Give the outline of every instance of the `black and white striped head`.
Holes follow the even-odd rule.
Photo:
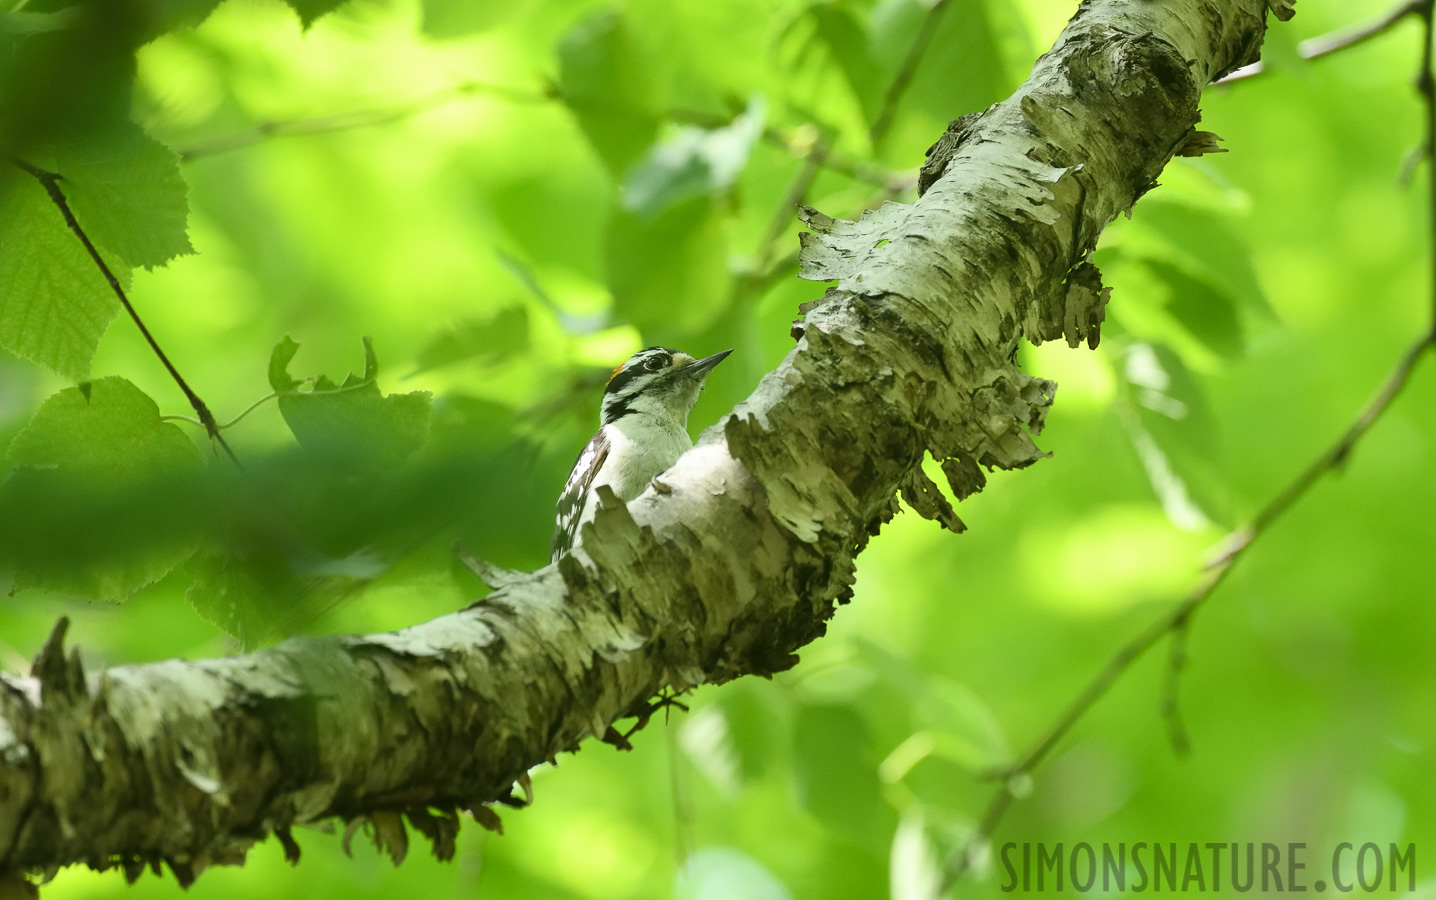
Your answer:
[[[732,352],[728,350],[698,360],[685,353],[667,347],[651,347],[635,354],[615,370],[605,389],[601,407],[601,425],[608,425],[628,415],[648,415],[674,419],[685,424],[687,416],[696,402],[709,372]]]

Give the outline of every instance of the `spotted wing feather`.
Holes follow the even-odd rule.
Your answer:
[[[555,561],[561,556],[569,552],[576,542],[579,528],[590,493],[598,473],[606,461],[610,448],[605,432],[600,428],[580,453],[557,505],[556,516],[556,529],[552,544],[551,559]]]

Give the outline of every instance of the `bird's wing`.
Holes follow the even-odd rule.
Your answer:
[[[556,518],[557,525],[552,545],[551,560],[556,561],[561,556],[569,552],[576,542],[586,504],[597,475],[605,463],[611,446],[604,431],[600,429],[591,439],[579,455],[557,505]]]

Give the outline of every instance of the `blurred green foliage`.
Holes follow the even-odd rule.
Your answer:
[[[17,671],[60,613],[95,665],[213,655],[299,633],[392,629],[456,609],[483,589],[447,553],[453,537],[507,567],[544,563],[554,496],[592,427],[606,370],[638,347],[660,342],[703,354],[734,346],[693,415],[695,430],[716,421],[789,349],[788,323],[823,287],[796,280],[790,197],[848,218],[886,196],[911,197],[911,173],[948,120],[1002,98],[1050,43],[1075,5],[1037,0],[952,2],[877,145],[873,125],[931,5],[925,0],[515,0],[501,5],[452,0],[114,0],[29,0],[0,13],[0,109],[7,150],[49,169],[162,345],[221,421],[244,470],[213,452],[177,390],[120,307],[36,181],[13,169],[0,178],[0,574],[14,590],[0,607],[0,663]],[[628,755],[597,746],[535,772],[536,806],[505,814],[506,836],[465,828],[452,866],[414,855],[399,869],[365,846],[345,859],[334,836],[300,833],[305,860],[292,871],[270,841],[242,868],[206,872],[190,896],[918,898],[935,859],[963,841],[992,789],[983,776],[1028,746],[1116,646],[1177,599],[1222,531],[1242,521],[1337,434],[1427,318],[1429,236],[1418,196],[1396,177],[1421,128],[1409,85],[1418,54],[1415,24],[1315,65],[1297,59],[1295,41],[1383,11],[1383,0],[1304,0],[1296,21],[1271,30],[1265,77],[1207,93],[1203,120],[1232,153],[1172,163],[1158,189],[1110,229],[1096,258],[1114,291],[1101,349],[1025,348],[1023,366],[1061,384],[1041,445],[1055,456],[1022,473],[1000,473],[960,510],[972,530],[959,538],[909,514],[896,520],[861,558],[856,596],[791,673],[696,692],[691,713],[651,724]],[[1194,623],[1181,699],[1195,752],[1176,759],[1158,716],[1161,654],[1140,662],[1059,748],[997,832],[997,841],[1307,841],[1318,860],[1338,841],[1433,842],[1436,671],[1430,663],[1436,382],[1428,366],[1346,466],[1264,537]],[[175,882],[71,870],[45,889],[52,898],[177,896]],[[959,885],[960,896],[1000,896],[996,872]]]

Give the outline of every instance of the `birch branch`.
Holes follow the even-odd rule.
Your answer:
[[[1203,146],[1195,130],[1201,87],[1256,58],[1265,26],[1264,0],[1089,0],[1012,98],[951,125],[924,167],[924,194],[912,205],[889,203],[852,224],[809,212],[800,265],[804,277],[837,282],[794,329],[798,344],[776,370],[650,489],[627,506],[605,495],[577,553],[521,579],[465,610],[394,633],[291,641],[265,651],[220,659],[120,667],[86,674],[58,628],[29,676],[0,683],[0,873],[82,864],[138,871],[164,860],[186,884],[209,864],[242,862],[248,847],[272,832],[297,859],[289,826],[334,817],[367,824],[399,860],[407,846],[405,821],[431,839],[438,855],[452,854],[458,809],[496,825],[490,802],[506,799],[528,769],[610,731],[615,719],[652,714],[647,700],[658,692],[785,670],[851,593],[855,557],[897,509],[895,495],[954,531],[963,523],[919,465],[927,452],[939,461],[958,500],[983,488],[985,468],[1021,469],[1043,456],[1034,443],[1056,385],[1019,371],[1008,357],[1020,339],[1097,343],[1106,291],[1087,257],[1105,224],[1137,202],[1173,155]]]

